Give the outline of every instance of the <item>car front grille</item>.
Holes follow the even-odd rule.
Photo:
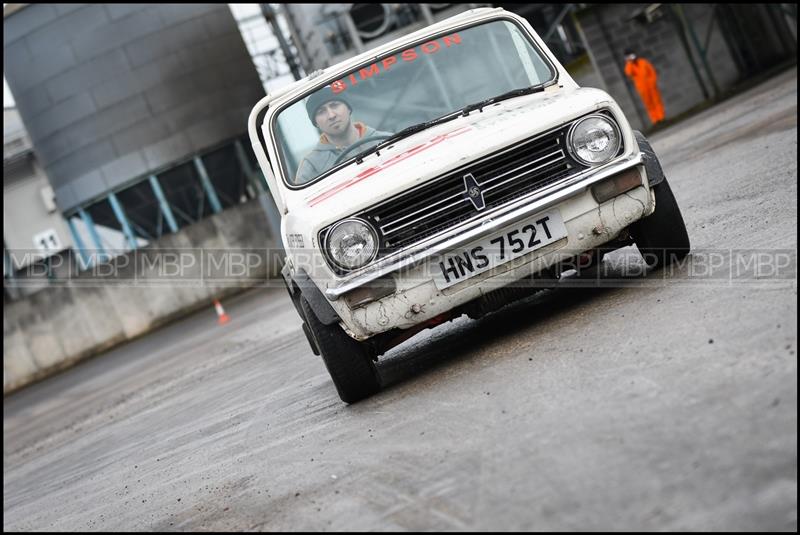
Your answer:
[[[381,244],[381,257],[397,251],[463,222],[479,217],[485,212],[578,172],[584,169],[567,155],[565,143],[568,126],[521,141],[512,147],[505,148],[366,210],[358,215],[372,223],[378,231]],[[478,211],[467,195],[464,176],[468,174],[474,177],[483,193],[485,208]]]

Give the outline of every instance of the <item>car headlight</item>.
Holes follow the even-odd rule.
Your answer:
[[[376,232],[371,225],[359,219],[346,219],[333,226],[325,239],[329,259],[339,267],[349,270],[360,268],[373,260],[378,252],[378,240]]]
[[[568,140],[572,155],[582,163],[589,165],[599,165],[612,159],[618,152],[621,142],[621,137],[618,127],[611,120],[599,115],[593,115],[576,122],[571,128]]]

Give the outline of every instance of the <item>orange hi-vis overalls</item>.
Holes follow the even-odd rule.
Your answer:
[[[642,99],[652,123],[655,124],[664,119],[664,110],[661,98],[660,93],[657,87],[657,77],[655,69],[650,62],[642,58],[636,58],[634,61],[628,60],[625,65],[625,73],[633,82]]]

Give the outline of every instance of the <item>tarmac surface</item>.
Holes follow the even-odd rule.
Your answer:
[[[692,242],[691,263],[641,276],[612,266],[636,248],[619,251],[605,259],[611,280],[597,288],[558,288],[474,322],[465,317],[420,334],[382,357],[378,367],[387,387],[375,397],[350,406],[340,401],[321,360],[310,352],[296,313],[282,289],[253,290],[223,303],[232,321],[219,327],[213,307],[4,398],[3,452],[4,530],[112,531],[129,530],[797,530],[797,68],[660,132],[651,138],[681,208]]]

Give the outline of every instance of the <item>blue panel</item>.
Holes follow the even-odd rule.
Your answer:
[[[195,155],[194,163],[200,176],[201,182],[208,198],[211,206],[214,213],[218,213],[222,211],[221,203],[218,198],[201,159]]]
[[[108,197],[115,215],[122,227],[124,233],[131,249],[137,249],[137,243],[129,222],[115,194],[111,192]]]
[[[93,242],[95,246],[95,251],[98,256],[95,263],[102,261],[99,255],[104,255],[105,250],[90,214],[82,209],[79,209],[79,214],[88,230]]]
[[[83,269],[87,269],[90,265],[90,256],[86,250],[82,239],[77,231],[71,218],[67,218],[67,222],[74,241],[76,245],[82,265]]]
[[[253,171],[251,163],[248,159],[246,155],[239,139],[235,140],[235,148],[238,159],[248,178],[248,179],[252,180]]]
[[[168,203],[161,187],[155,175],[151,175],[149,178],[150,183],[154,193],[158,200],[163,214],[170,228],[173,233],[178,231],[178,227],[171,209]]]

